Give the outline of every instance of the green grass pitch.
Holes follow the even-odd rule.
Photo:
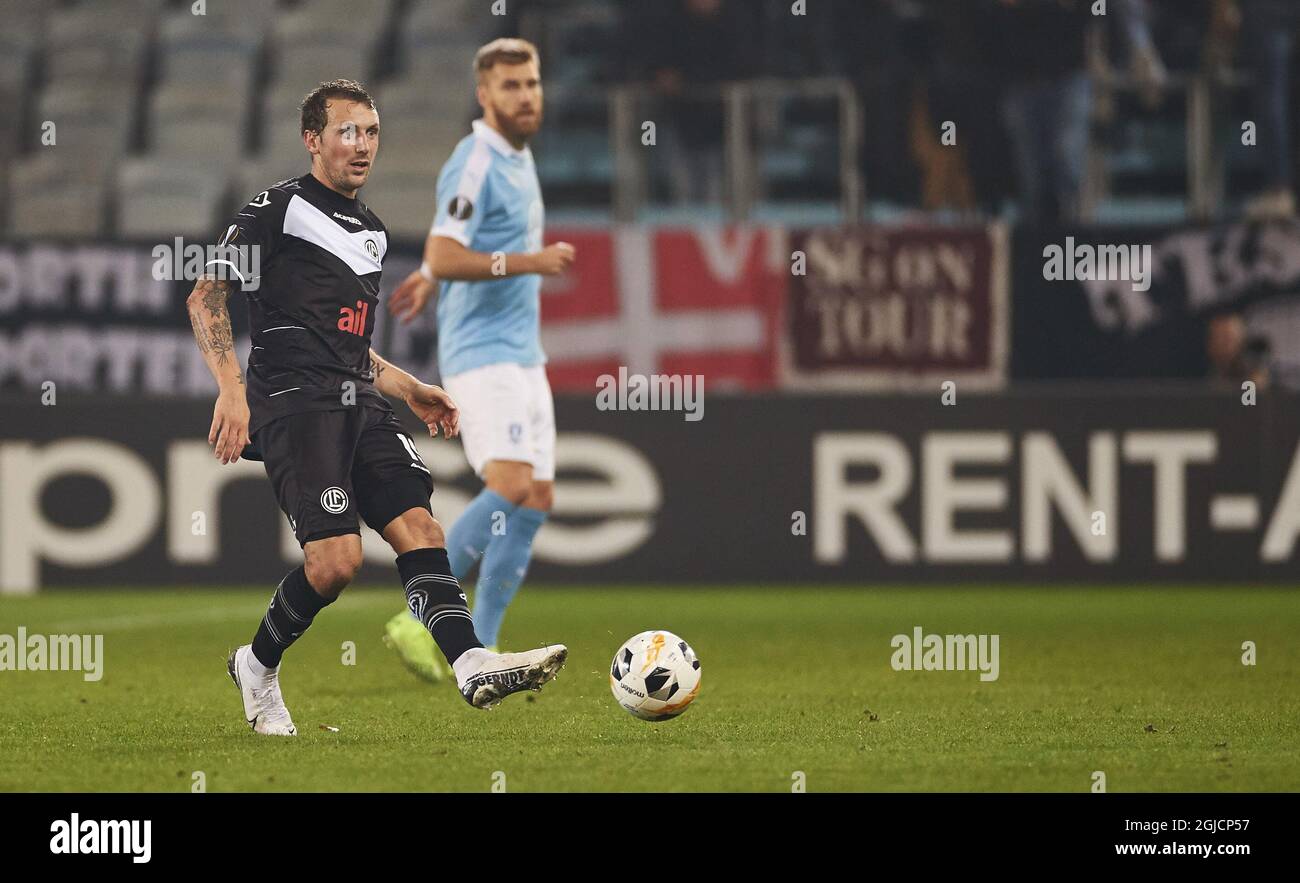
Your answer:
[[[627,587],[591,589],[527,586],[508,615],[503,638],[514,649],[558,640],[571,648],[568,666],[541,694],[516,695],[486,714],[469,708],[450,686],[429,687],[408,674],[381,642],[382,625],[403,603],[396,588],[352,588],[287,654],[280,681],[301,735],[293,740],[252,735],[224,666],[227,650],[251,638],[271,590],[63,591],[0,600],[0,633],[103,633],[104,679],[87,683],[78,672],[0,672],[0,790],[189,791],[194,771],[203,771],[208,791],[490,790],[501,772],[508,791],[577,790],[790,791],[796,770],[805,773],[807,791],[1089,791],[1094,771],[1104,771],[1109,791],[1300,790],[1300,639],[1300,599],[1291,591],[1244,587],[1022,588]],[[616,706],[607,684],[611,654],[624,639],[647,628],[670,628],[692,643],[703,663],[702,694],[683,717],[656,725],[638,721]],[[975,672],[895,672],[889,639],[920,625],[927,633],[1000,634],[1000,678],[983,684]],[[1241,645],[1256,642],[1257,665],[1243,666]],[[356,665],[343,665],[343,642],[356,642]]]

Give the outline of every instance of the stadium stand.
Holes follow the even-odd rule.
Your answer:
[[[129,160],[121,165],[118,177],[119,200],[115,226],[119,235],[125,238],[168,239],[173,236],[203,238],[212,234],[212,221],[224,203],[228,188],[228,176],[220,170],[209,166],[197,166],[191,161],[180,160],[164,161],[149,157]]]
[[[378,97],[384,131],[381,171],[365,195],[403,236],[423,233],[428,206],[409,190],[414,176],[439,166],[475,114],[471,65],[476,48],[496,35],[521,33],[540,45],[547,86],[547,128],[534,147],[551,209],[583,217],[655,220],[692,192],[669,174],[681,119],[704,119],[709,131],[697,179],[735,199],[739,179],[749,192],[733,216],[803,220],[852,209],[877,220],[920,209],[998,215],[1017,203],[1011,144],[994,100],[998,87],[961,48],[978,41],[947,12],[998,6],[975,0],[949,8],[945,0],[871,4],[834,0],[836,26],[787,33],[788,4],[767,0],[710,4],[762,35],[740,74],[752,85],[747,97],[702,114],[684,110],[721,90],[722,72],[698,84],[685,63],[686,82],[666,88],[638,49],[652,29],[679,20],[685,7],[672,0],[647,4],[592,0],[511,0],[509,16],[488,16],[475,0],[372,0],[361,9],[353,0],[209,0],[202,16],[181,0],[0,0],[0,96],[23,123],[0,134],[0,191],[10,195],[0,235],[50,235],[81,229],[112,236],[117,219],[136,216],[128,200],[148,198],[147,180],[95,170],[126,158],[165,165],[185,159],[222,177],[222,200],[209,222],[214,229],[235,202],[305,167],[297,116],[300,97],[323,78],[359,78]],[[1261,153],[1224,141],[1214,113],[1252,113],[1248,80],[1219,73],[1235,64],[1248,71],[1252,60],[1179,2],[1126,0],[1121,8],[1148,10],[1151,36],[1169,68],[1165,101],[1152,105],[1147,83],[1113,57],[1107,73],[1095,73],[1083,206],[1096,219],[1169,222],[1231,209],[1223,195],[1261,185]],[[660,120],[664,150],[631,152],[645,186],[631,186],[614,134],[616,118]],[[952,116],[967,135],[967,151],[956,164],[927,165],[916,129]],[[841,139],[843,110],[827,92],[801,94],[811,75],[852,89],[872,127],[858,138]],[[86,209],[72,218],[53,208],[69,200],[65,187],[87,195]],[[35,159],[48,148],[66,165],[64,181]],[[728,134],[729,114],[743,105],[744,137]],[[866,182],[864,200],[849,198],[852,169]],[[1109,56],[1116,56],[1123,32],[1112,27]],[[1246,32],[1260,4],[1244,4]],[[38,173],[50,190],[16,178]],[[981,94],[966,91],[974,81],[993,84]],[[1107,63],[1105,45],[1089,66]],[[145,190],[120,191],[127,178]],[[731,70],[720,58],[704,68]]]

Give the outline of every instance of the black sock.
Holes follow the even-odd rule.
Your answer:
[[[396,561],[407,598],[408,609],[421,621],[430,632],[449,663],[454,662],[466,650],[483,647],[476,637],[465,597],[458,582],[452,574],[446,548],[424,548],[410,551],[397,556]]]
[[[307,630],[317,613],[331,602],[321,597],[312,587],[306,578],[304,566],[299,566],[282,580],[274,594],[268,609],[252,642],[252,652],[260,663],[270,669],[279,666],[284,651]]]

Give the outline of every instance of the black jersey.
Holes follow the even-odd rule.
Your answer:
[[[387,232],[381,221],[360,201],[342,196],[308,175],[276,184],[259,194],[237,214],[223,236],[220,245],[240,251],[242,267],[257,269],[256,285],[245,279],[252,348],[248,359],[247,386],[251,433],[272,420],[290,414],[366,405],[390,407],[373,385],[374,371],[369,353],[378,302],[382,265],[387,249]]]

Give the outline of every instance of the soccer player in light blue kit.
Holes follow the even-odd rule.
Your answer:
[[[444,166],[437,183],[437,212],[425,248],[424,264],[393,292],[388,309],[407,322],[420,312],[438,284],[439,362],[443,385],[461,409],[460,428],[467,460],[486,485],[449,530],[447,545],[452,571],[462,582],[480,564],[472,617],[477,636],[485,646],[496,647],[505,611],[527,573],[534,537],[552,508],[555,465],[554,410],[540,340],[540,276],[564,273],[576,254],[567,242],[543,247],[544,207],[528,140],[541,128],[543,101],[538,51],[530,42],[501,38],[481,48],[476,56],[477,97],[484,113]],[[435,682],[446,675],[427,630],[403,611],[386,625],[386,641],[415,673]]]

